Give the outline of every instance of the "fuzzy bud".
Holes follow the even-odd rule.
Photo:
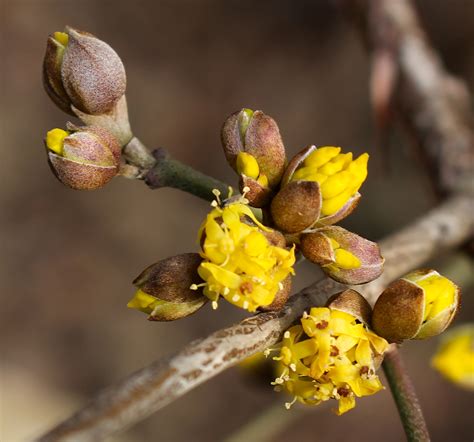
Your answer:
[[[303,254],[308,260],[319,265],[328,276],[337,281],[346,284],[363,284],[371,281],[379,277],[383,270],[384,259],[377,244],[338,226],[329,226],[318,229],[313,232],[302,235],[300,247]]]
[[[102,187],[107,183],[117,174],[120,162],[121,148],[116,138],[103,128],[90,126],[86,127],[77,127],[68,123],[67,131],[55,128],[47,133],[45,141],[49,163],[55,175],[63,184],[74,189],[83,190],[91,190]]]
[[[271,203],[271,215],[276,226],[281,230],[288,233],[297,233],[312,226],[319,218],[321,207],[321,196],[319,184],[317,182],[305,181],[299,181],[290,183],[282,188],[273,199]]]
[[[460,300],[460,292],[458,287],[452,282],[434,270],[419,270],[410,273],[389,285],[377,300],[373,310],[372,323],[373,329],[380,335],[393,342],[400,342],[406,339],[425,339],[442,333],[452,321],[458,309]]]
[[[50,97],[63,111],[75,115],[71,106],[86,114],[97,115],[104,114],[112,111],[119,100],[125,93],[126,85],[126,76],[124,67],[120,58],[114,50],[106,43],[91,34],[66,27],[64,32],[56,32],[49,36],[43,66],[43,80],[46,91]]]
[[[249,109],[243,109],[228,117],[223,126],[221,135],[224,152],[230,165],[241,177],[241,190],[245,187],[249,187],[253,193],[257,193],[259,198],[268,202],[268,198],[264,198],[261,194],[268,194],[270,190],[279,184],[284,171],[286,160],[285,150],[277,124],[272,118],[259,111],[253,111]]]
[[[127,306],[141,311],[149,315],[148,319],[155,321],[173,321],[193,314],[205,304],[208,300],[197,286],[202,281],[198,275],[197,270],[202,260],[198,253],[187,253],[165,259],[153,264],[146,269],[134,280],[134,285],[139,288]]]

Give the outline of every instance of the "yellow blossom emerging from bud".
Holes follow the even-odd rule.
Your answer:
[[[443,339],[436,353],[431,362],[432,366],[442,374],[447,379],[460,386],[474,391],[474,325],[473,323],[457,327],[448,333]]]
[[[258,163],[256,159],[251,154],[244,152],[239,152],[236,162],[237,172],[241,174],[245,175],[251,178],[256,179],[259,177],[260,171]]]
[[[46,145],[48,149],[61,156],[63,155],[64,140],[70,133],[66,131],[58,128],[56,128],[47,132],[46,139]]]
[[[221,206],[215,201],[213,205],[214,209],[208,214],[198,234],[198,239],[202,247],[201,255],[203,260],[198,269],[199,276],[206,282],[202,284],[204,293],[212,302],[215,309],[218,300],[221,295],[228,301],[237,306],[252,312],[259,307],[270,305],[274,300],[278,292],[284,288],[283,281],[294,272],[292,267],[295,261],[294,248],[289,250],[271,244],[265,235],[273,231],[260,223],[246,204],[246,199],[241,199]]]
[[[322,307],[311,309],[309,315],[305,313],[299,324],[292,327],[285,332],[279,357],[273,358],[282,364],[283,370],[280,376],[275,380],[274,385],[282,387],[295,397],[293,402],[285,404],[288,409],[295,400],[308,405],[315,405],[333,398],[339,402],[336,414],[341,415],[355,406],[355,398],[373,394],[384,388],[375,373],[379,360],[388,347],[387,341],[369,330],[352,315],[342,311]]]
[[[400,342],[406,339],[425,339],[442,333],[451,323],[458,309],[460,300],[460,290],[454,283],[434,270],[425,269],[411,272],[400,279],[390,284],[379,297],[374,306],[372,318],[372,326],[377,333],[392,342]]]
[[[321,215],[326,216],[333,215],[345,205],[351,197],[355,195],[367,177],[367,165],[369,156],[366,152],[354,160],[351,152],[345,154],[341,152],[341,148],[328,146],[316,149],[305,158],[302,164],[295,172],[291,178],[291,181],[314,181],[320,184],[323,201],[322,202]]]

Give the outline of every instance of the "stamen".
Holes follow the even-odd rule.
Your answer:
[[[211,203],[211,206],[215,208],[218,207],[218,202],[215,200],[214,199]]]
[[[248,301],[244,301],[243,303],[243,307],[244,309],[248,309],[249,305],[249,302]]]
[[[290,338],[290,333],[287,329],[287,332],[286,330],[283,336],[285,338]]]
[[[218,304],[217,301],[212,301],[212,309],[215,310],[218,308]]]
[[[293,399],[291,402],[287,402],[285,403],[285,407],[288,411],[290,409],[293,404],[297,401],[297,397],[295,395]]]
[[[240,300],[240,296],[238,294],[234,294],[236,295],[233,295],[232,300],[234,302],[238,302]]]
[[[296,364],[293,363],[289,365],[289,368],[294,372],[296,372]]]

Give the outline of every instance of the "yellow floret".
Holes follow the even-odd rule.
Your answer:
[[[46,139],[46,145],[48,149],[59,155],[63,155],[63,149],[64,139],[70,134],[66,131],[58,128],[56,128],[47,132]]]

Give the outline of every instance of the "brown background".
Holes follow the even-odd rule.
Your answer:
[[[143,315],[124,307],[134,291],[130,281],[149,263],[173,254],[196,250],[195,233],[209,205],[175,190],[150,191],[141,183],[118,179],[98,192],[75,192],[62,187],[49,172],[41,141],[47,129],[64,126],[67,117],[54,107],[42,89],[40,72],[46,36],[67,24],[92,32],[112,45],[125,62],[128,78],[127,95],[134,132],[149,146],[165,146],[173,155],[201,170],[233,183],[235,179],[220,150],[219,131],[225,116],[244,106],[265,111],[278,121],[290,156],[309,143],[340,145],[355,152],[371,152],[371,171],[359,209],[344,225],[374,240],[413,220],[434,204],[422,166],[414,158],[408,138],[396,131],[391,136],[391,174],[380,172],[368,95],[368,60],[356,34],[330,1],[138,1],[2,0],[1,23],[1,230],[2,234],[0,339],[2,351],[0,439],[10,442],[30,438],[69,414],[95,392],[153,360],[244,315],[224,302],[216,313],[207,307],[191,318],[170,324],[148,323]],[[250,383],[234,368],[186,396],[114,440],[133,441],[218,441],[243,425],[270,405],[286,401],[269,388]],[[341,418],[324,409],[302,414],[277,440],[322,441],[342,440],[395,441],[403,439],[402,427],[388,390],[358,401],[357,408]],[[473,440],[472,395],[447,383],[428,366],[435,341],[407,344],[403,350],[419,394],[434,440]],[[416,2],[429,35],[449,68],[474,86],[474,2],[470,0],[426,0]],[[446,258],[437,261],[436,267],[464,280],[470,266],[465,260],[453,267]],[[316,269],[302,265],[295,286],[302,287],[316,278]],[[465,286],[465,303],[458,322],[467,321],[472,304]]]

